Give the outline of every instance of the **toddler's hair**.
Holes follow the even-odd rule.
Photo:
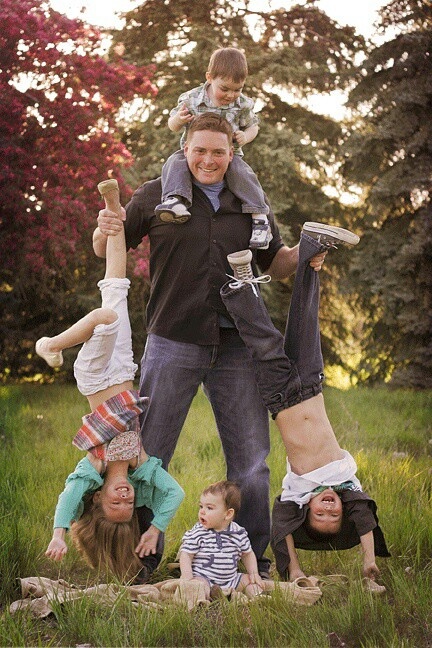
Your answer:
[[[246,57],[240,50],[230,47],[225,48],[221,48],[213,52],[210,59],[207,72],[213,78],[219,77],[231,80],[236,83],[240,83],[244,81],[248,74],[248,69]]]
[[[225,480],[214,483],[209,486],[203,491],[202,496],[209,493],[213,495],[219,495],[222,497],[227,509],[233,508],[236,515],[240,509],[241,501],[241,491],[237,484],[233,482]]]
[[[114,523],[107,520],[100,504],[89,499],[86,503],[84,512],[80,519],[72,524],[70,532],[74,544],[90,567],[101,572],[107,571],[123,582],[127,582],[141,570],[142,564],[135,552],[135,548],[139,541],[140,534],[136,511],[129,522]]]
[[[206,130],[214,132],[220,132],[227,135],[229,146],[232,146],[233,134],[231,126],[225,118],[213,112],[208,112],[200,114],[194,118],[189,127],[187,133],[187,141],[190,140],[194,132],[202,131]]]

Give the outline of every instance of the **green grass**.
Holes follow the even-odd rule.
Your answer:
[[[0,388],[0,606],[0,646],[8,646],[184,646],[287,646],[311,648],[326,646],[373,647],[432,647],[432,545],[431,394],[379,389],[325,390],[328,413],[341,444],[352,452],[357,462],[363,487],[377,500],[379,517],[392,557],[378,560],[387,594],[375,599],[364,593],[360,583],[360,551],[355,549],[339,552],[299,552],[306,573],[346,573],[350,578],[350,587],[326,589],[320,602],[311,608],[293,606],[274,594],[242,607],[224,600],[190,614],[171,605],[159,612],[135,607],[125,599],[112,606],[104,606],[89,598],[56,607],[55,614],[43,620],[35,620],[27,613],[9,614],[9,604],[20,597],[19,578],[38,575],[82,585],[97,583],[97,576],[88,570],[72,547],[61,565],[47,560],[43,554],[50,538],[54,506],[65,479],[82,454],[70,444],[87,405],[74,386],[30,385]],[[157,576],[167,578],[166,562],[174,560],[183,532],[195,523],[199,496],[204,485],[224,477],[224,462],[212,414],[203,393],[198,392],[169,470],[186,490],[186,497],[167,532],[165,557]],[[271,471],[271,499],[278,494],[285,467],[283,447],[276,429],[272,423],[272,446],[268,461]]]

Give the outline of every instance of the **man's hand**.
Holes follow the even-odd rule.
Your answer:
[[[142,534],[139,542],[135,550],[140,558],[156,553],[157,542],[160,532],[157,528],[151,525],[147,531]]]
[[[325,251],[312,257],[310,261],[310,265],[316,272],[320,271],[324,262],[325,257],[328,253]]]
[[[122,206],[122,219],[120,220],[117,214],[107,209],[100,210],[97,221],[99,229],[105,236],[109,236],[116,235],[122,230],[123,226],[123,222],[126,218],[126,212]]]

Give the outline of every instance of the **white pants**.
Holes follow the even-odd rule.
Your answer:
[[[117,384],[134,379],[138,364],[133,363],[132,337],[127,304],[127,298],[130,282],[128,278],[111,278],[99,281],[98,286],[101,292],[103,308],[111,308],[118,314],[118,318],[114,323],[107,325],[103,324],[97,325],[91,338],[83,344],[74,364],[74,372],[78,389],[83,395],[87,396]]]

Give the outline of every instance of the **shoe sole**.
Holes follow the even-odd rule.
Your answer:
[[[307,235],[308,233],[321,235],[326,237],[330,237],[335,240],[352,245],[356,245],[361,240],[358,236],[350,231],[343,228],[314,222],[306,222],[303,226],[303,230]]]
[[[252,252],[248,249],[249,250],[244,250],[232,253],[227,256],[228,263],[233,266],[243,265],[252,262]]]
[[[160,220],[166,223],[173,223],[182,224],[186,222],[190,219],[190,215],[186,216],[177,216],[169,212],[163,211],[165,212],[156,212],[156,217],[157,215],[160,219]]]

